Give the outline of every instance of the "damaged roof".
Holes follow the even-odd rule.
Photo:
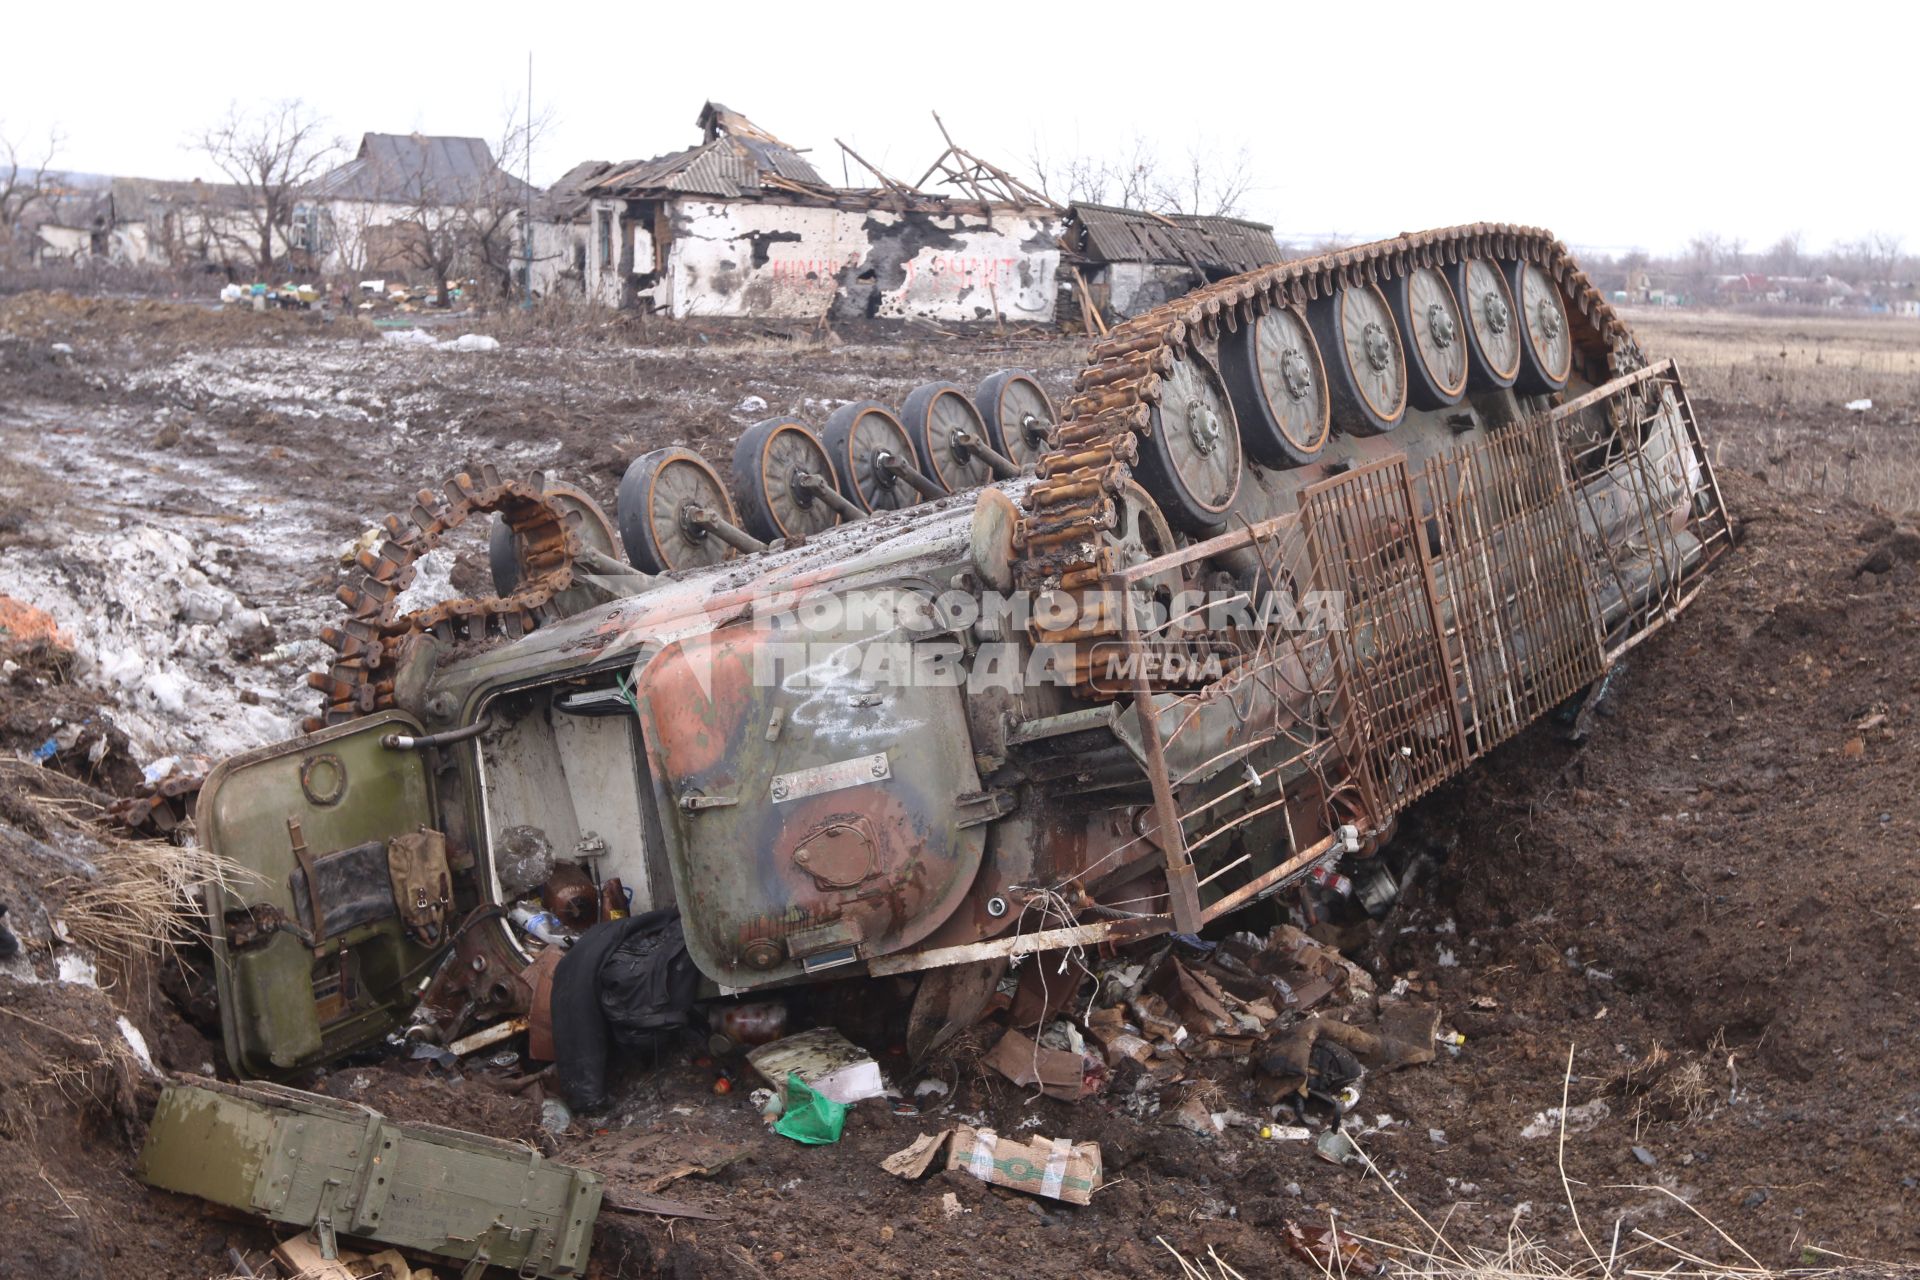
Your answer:
[[[439,203],[463,203],[482,193],[505,190],[515,202],[526,196],[526,184],[499,168],[486,142],[479,138],[365,133],[356,158],[324,174],[304,193],[310,198],[412,203],[427,197]]]
[[[698,146],[646,160],[630,160],[613,165],[606,174],[585,184],[585,190],[599,194],[631,195],[657,192],[734,198],[759,194],[765,187],[791,184],[826,189],[828,185],[797,150],[727,107],[708,101],[697,120],[706,137]]]
[[[1094,261],[1160,263],[1214,268],[1235,274],[1285,260],[1270,225],[1231,217],[1157,213],[1086,203],[1073,203],[1068,214],[1072,242],[1083,256]]]

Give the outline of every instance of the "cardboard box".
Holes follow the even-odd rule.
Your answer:
[[[1045,1095],[1067,1101],[1074,1101],[1099,1091],[1106,1082],[1105,1064],[1099,1058],[1089,1055],[1041,1047],[1033,1040],[1017,1030],[1009,1029],[981,1061],[1020,1086],[1037,1086]]]
[[[882,1096],[888,1092],[879,1068],[874,1059],[831,1028],[821,1028],[792,1035],[756,1048],[747,1055],[749,1063],[777,1090],[784,1090],[789,1072],[797,1074],[810,1088],[832,1101],[850,1104],[866,1098]]]
[[[1025,1141],[1000,1137],[991,1130],[960,1126],[955,1129],[948,1148],[948,1170],[963,1170],[987,1182],[1075,1204],[1087,1204],[1103,1179],[1099,1144],[1033,1136]]]

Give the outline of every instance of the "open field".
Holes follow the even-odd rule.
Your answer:
[[[1714,438],[1719,457],[1727,464],[1755,473],[1788,492],[1850,498],[1901,513],[1920,509],[1920,345],[1920,321],[1886,317],[1794,316],[1643,308],[1626,312],[1649,352],[1678,359],[1697,403],[1738,409],[1731,423],[1718,423]],[[1871,409],[1849,410],[1847,404],[1871,400]]]
[[[1168,1123],[1174,1092],[1155,1109],[1029,1097],[961,1050],[936,1073],[950,1091],[913,1117],[861,1102],[838,1145],[805,1148],[768,1133],[742,1088],[722,1095],[696,1049],[629,1066],[615,1108],[550,1135],[531,1096],[400,1056],[345,1064],[299,1083],[385,1111],[520,1139],[602,1171],[625,1194],[694,1165],[665,1192],[723,1216],[698,1222],[604,1213],[594,1254],[599,1277],[1162,1277],[1215,1251],[1242,1277],[1319,1275],[1280,1243],[1283,1224],[1340,1222],[1381,1245],[1400,1276],[1764,1275],[1870,1258],[1920,1265],[1920,890],[1916,890],[1920,579],[1891,518],[1920,508],[1920,323],[1629,312],[1648,350],[1682,361],[1744,537],[1692,610],[1628,657],[1582,745],[1542,723],[1409,814],[1404,839],[1427,841],[1443,868],[1416,890],[1382,974],[1437,1001],[1466,1044],[1433,1064],[1368,1080],[1360,1111],[1371,1172],[1237,1125],[1210,1139]],[[177,893],[178,860],[131,861],[84,820],[164,751],[227,752],[284,735],[313,702],[303,687],[348,542],[420,486],[482,461],[574,479],[606,502],[630,457],[675,442],[721,459],[741,428],[772,412],[820,419],[831,404],[1020,364],[1061,393],[1083,349],[1053,336],[853,339],[511,321],[491,353],[407,348],[360,326],[137,303],[22,295],[0,302],[0,590],[48,611],[75,643],[73,659],[16,647],[0,693],[0,750],[13,757],[55,739],[50,768],[0,760],[0,895],[29,955],[0,965],[0,1154],[0,1275],[200,1280],[230,1274],[229,1246],[259,1261],[272,1232],[145,1188],[130,1176],[157,1082],[116,1026],[126,1018],[161,1071],[208,1072],[220,1055],[203,972],[188,938],[170,963],[101,961],[96,983],[57,977],[54,921],[98,946],[104,923]],[[1102,1143],[1109,1182],[1084,1209],[1005,1192],[955,1172],[908,1184],[878,1170],[880,1159],[958,1118]],[[841,983],[816,1001],[883,1057],[900,1039],[874,986]],[[1246,1108],[1244,1075],[1222,1063],[1207,1098]],[[456,586],[484,572],[471,545],[445,569]],[[103,876],[140,882],[119,897],[98,891]]]

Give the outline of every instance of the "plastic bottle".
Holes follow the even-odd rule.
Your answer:
[[[615,876],[603,882],[601,886],[601,919],[608,920],[626,918],[629,914],[627,899],[621,880]]]
[[[565,946],[572,940],[559,919],[551,913],[524,902],[516,905],[509,914],[509,919],[527,935],[548,945]]]

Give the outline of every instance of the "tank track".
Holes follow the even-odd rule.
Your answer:
[[[1561,289],[1573,329],[1575,369],[1596,384],[1645,365],[1645,357],[1627,326],[1574,262],[1566,246],[1541,229],[1481,223],[1410,234],[1272,266],[1207,285],[1117,325],[1096,344],[1036,467],[1037,481],[1027,489],[1014,537],[1016,584],[1033,591],[1093,589],[1118,563],[1104,535],[1117,524],[1116,498],[1138,458],[1138,442],[1152,431],[1163,376],[1171,373],[1178,355],[1197,339],[1217,339],[1277,307],[1300,306],[1345,285],[1375,284],[1424,266],[1438,268],[1471,257],[1530,260],[1544,268]],[[1083,651],[1114,632],[1075,635]],[[1083,695],[1111,697],[1090,685],[1081,685]]]
[[[402,646],[413,636],[429,634],[446,641],[493,636],[516,638],[556,617],[551,601],[573,584],[573,567],[583,548],[575,527],[579,518],[545,496],[540,478],[527,482],[503,480],[492,466],[485,466],[478,482],[463,471],[447,481],[444,497],[422,488],[405,516],[388,514],[383,523],[386,536],[378,548],[358,552],[354,577],[335,592],[349,613],[342,625],[324,627],[319,638],[335,652],[328,671],[311,673],[307,683],[325,699],[321,713],[302,722],[307,733],[394,705],[394,678]],[[403,614],[395,608],[401,593],[414,580],[416,561],[472,515],[498,512],[517,536],[523,551],[525,575],[517,590],[504,597],[460,598]]]

